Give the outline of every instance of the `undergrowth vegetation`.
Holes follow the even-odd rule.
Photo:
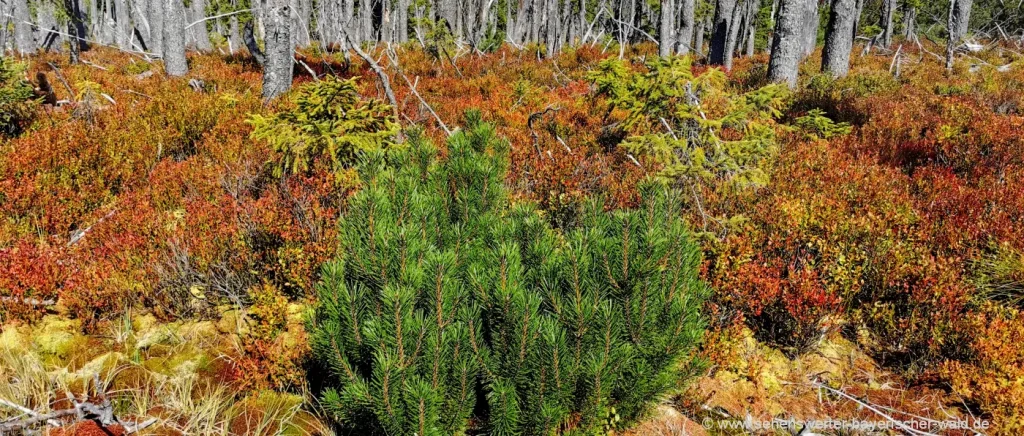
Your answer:
[[[6,62],[0,71],[0,129],[0,321],[24,327],[56,315],[75,320],[75,330],[102,333],[131,310],[146,309],[162,322],[223,318],[231,310],[243,312],[230,354],[231,386],[247,392],[335,388],[325,399],[357,399],[334,409],[335,418],[362,415],[375,430],[417,428],[414,399],[446,412],[431,429],[597,428],[642,417],[654,395],[677,390],[665,380],[684,381],[691,355],[654,354],[643,332],[668,321],[635,314],[636,301],[609,297],[594,314],[617,333],[619,369],[603,371],[590,354],[573,369],[550,366],[543,354],[574,342],[563,278],[572,253],[597,259],[603,251],[624,254],[615,223],[650,219],[651,201],[665,208],[646,230],[663,227],[701,246],[700,278],[712,288],[700,310],[709,324],[699,356],[716,368],[737,367],[725,344],[745,327],[757,339],[795,359],[840,336],[909,382],[944,390],[948,406],[989,420],[1005,435],[1020,432],[1024,282],[1024,115],[1024,70],[958,64],[950,76],[925,53],[909,48],[898,78],[889,71],[891,56],[861,55],[847,79],[812,74],[810,61],[795,92],[764,83],[765,56],[738,59],[728,75],[681,58],[656,59],[648,46],[625,47],[621,61],[597,47],[566,48],[554,59],[507,47],[451,60],[442,37],[432,50],[400,49],[378,58],[393,79],[396,107],[387,106],[375,75],[365,64],[332,53],[300,55],[319,81],[303,70],[291,98],[263,106],[259,96],[260,73],[242,57],[190,56],[192,74],[203,86],[148,73],[159,67],[99,48],[82,54],[93,65],[72,66],[47,53],[22,67]],[[451,267],[461,310],[434,309],[428,296],[414,293],[426,275],[398,276],[401,260],[422,260],[397,250],[395,240],[420,238],[403,218],[368,221],[366,207],[376,201],[441,226],[426,237],[445,239],[425,261],[433,269],[454,262],[450,251],[476,248],[481,256]],[[338,290],[352,291],[378,341],[359,343],[346,331],[343,356],[325,357],[325,339],[342,332],[324,323],[343,303],[323,296]],[[474,281],[492,284],[502,258],[519,258],[515,312],[539,315],[524,323],[501,317],[497,284],[474,290]],[[511,336],[505,330],[525,327],[536,334],[527,350],[538,355],[527,374],[507,366]],[[47,63],[60,67],[57,97],[72,104],[56,108],[35,103],[26,75],[58,75]],[[387,272],[361,265],[373,239],[354,236],[375,227],[388,235]],[[401,414],[381,414],[380,376],[410,377],[401,390],[391,390]],[[433,201],[476,205],[465,217],[424,213],[428,188],[438,192]],[[459,369],[475,375],[473,411],[453,399]],[[465,197],[460,173],[486,172],[487,200]],[[399,207],[383,185],[397,181],[418,187],[416,204]],[[385,299],[402,309],[403,328],[380,331],[393,320],[371,310]],[[447,359],[435,391],[429,353],[457,349],[463,359]],[[310,356],[329,362],[336,373],[329,382],[307,379]],[[453,317],[442,344],[425,318],[443,313]],[[322,305],[308,333],[293,321],[314,303]],[[590,288],[605,290],[620,278],[589,271]],[[672,201],[650,194],[650,177],[673,187]],[[552,264],[530,261],[528,246],[551,251]],[[994,50],[978,55],[994,65],[1012,53]],[[685,304],[685,325],[696,330],[694,300]],[[567,377],[563,388],[551,388],[552,367]],[[611,384],[582,383],[600,372]],[[455,192],[434,185],[446,173]],[[435,117],[456,133],[450,139]],[[655,259],[638,255],[638,268]],[[397,341],[395,331],[415,332]],[[348,364],[353,376],[338,378]],[[681,350],[700,340],[688,337]]]

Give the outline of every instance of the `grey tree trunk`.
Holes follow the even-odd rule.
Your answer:
[[[883,48],[889,48],[892,43],[894,31],[894,15],[897,5],[897,0],[883,0],[881,15],[881,20],[880,27],[882,27],[880,42]]]
[[[69,18],[68,23],[68,34],[73,36],[71,36],[69,57],[72,64],[78,63],[80,52],[88,50],[89,47],[87,41],[85,23],[80,4],[77,0],[63,0],[65,12]]]
[[[296,47],[306,47],[310,45],[309,25],[312,14],[312,2],[309,0],[296,0],[293,10],[292,35],[292,39]]]
[[[228,39],[229,51],[232,55],[240,49],[242,44],[238,20],[237,16],[231,16],[229,23],[229,35]]]
[[[149,47],[152,52],[162,56],[164,44],[163,30],[165,14],[163,5],[166,0],[151,0],[148,10],[149,13],[148,20],[150,28],[150,34]]]
[[[959,46],[960,42],[967,34],[972,4],[973,0],[952,0],[951,3],[948,23],[949,35],[949,39],[947,43],[946,58],[946,70],[952,70],[954,62],[955,49]]]
[[[188,73],[188,67],[185,55],[185,28],[184,19],[185,15],[184,6],[181,0],[164,0],[163,52],[164,66],[166,74],[173,77],[182,76]]]
[[[906,5],[906,10],[904,13],[904,35],[903,35],[905,39],[912,39],[916,32],[917,8],[910,5]]]
[[[65,39],[58,33],[59,29],[53,3],[45,2],[37,6],[37,22],[40,28],[39,39],[39,47],[46,51],[50,50],[50,48],[56,45],[58,41]]]
[[[32,29],[30,11],[26,0],[14,0],[13,7],[14,35],[15,49],[21,56],[36,52],[36,44]]]
[[[99,0],[90,0],[87,15],[89,21],[88,30],[91,37],[101,44],[105,44],[104,37],[102,30],[102,14],[99,5]]]
[[[696,7],[695,0],[681,0],[682,5],[680,10],[681,20],[681,27],[677,39],[677,51],[682,54],[689,54],[691,50],[699,52],[699,47],[693,49],[694,43],[694,34],[696,26],[695,19],[695,11]],[[699,32],[703,35],[703,29]]]
[[[675,9],[675,5],[673,0],[663,0],[661,3],[661,17],[660,28],[659,55],[663,57],[671,55],[676,45],[675,24],[675,19],[674,15]]]
[[[213,50],[213,46],[209,37],[207,22],[203,21],[194,25],[190,28],[194,36],[196,49],[202,52],[209,52]],[[206,18],[206,6],[207,2],[204,0],[191,0],[192,19],[189,24]]]
[[[712,16],[708,15],[701,21],[696,29],[695,39],[693,49],[694,54],[699,57],[704,55],[704,43],[707,33],[710,32],[713,27]]]
[[[717,0],[714,17],[712,34],[710,45],[709,63],[713,65],[726,65],[727,59],[731,59],[731,54],[728,50],[728,41],[732,26],[732,19],[734,10],[737,5],[737,0]]]
[[[730,22],[728,36],[726,43],[724,66],[727,71],[731,70],[735,56],[742,24],[742,18],[746,8],[746,0],[742,0],[734,6]]]
[[[817,45],[817,40],[820,23],[819,0],[807,0],[805,6],[805,13],[802,24],[804,30],[803,51],[803,56],[806,57],[813,53]]]
[[[397,28],[397,42],[403,44],[409,41],[409,36],[408,22],[409,16],[408,14],[409,10],[409,0],[398,0],[397,3],[396,17],[397,23],[396,30]]]
[[[767,75],[770,81],[787,84],[791,88],[796,88],[799,64],[803,54],[805,37],[802,20],[808,8],[807,3],[814,0],[781,0],[777,16],[776,25],[773,37],[769,66]]]
[[[364,41],[375,41],[374,34],[374,11],[373,0],[359,0],[359,31],[354,34],[359,36],[356,43]]]
[[[864,7],[865,7],[865,0],[856,0],[856,10],[854,16],[853,36],[855,40],[861,24],[861,19]]]
[[[560,48],[559,46],[561,25],[560,14],[560,9],[558,0],[547,0],[547,9],[546,24],[547,30],[546,35],[547,41],[548,55],[553,57],[557,54]]]
[[[263,66],[263,86],[262,95],[265,101],[286,93],[290,88],[293,76],[294,49],[290,35],[291,13],[288,0],[268,0],[265,5],[268,7],[265,25],[265,62]]]
[[[132,49],[134,34],[133,32],[134,28],[131,21],[128,0],[114,0],[115,9],[116,25],[117,33],[116,37],[118,46],[123,49]]]
[[[854,34],[853,28],[855,19],[856,0],[833,0],[829,16],[826,38],[822,56],[822,72],[831,74],[836,77],[846,76],[849,70],[849,63],[852,50]]]
[[[754,55],[755,51],[757,24],[757,17],[760,7],[760,0],[749,0],[748,5],[747,14],[745,18],[745,56],[750,57]]]

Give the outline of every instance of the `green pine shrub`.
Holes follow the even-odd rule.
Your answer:
[[[27,127],[33,118],[35,105],[33,86],[25,77],[26,65],[7,59],[0,59],[0,136],[16,136]]]
[[[324,266],[318,289],[320,305],[309,326],[316,361],[328,369],[328,386],[321,399],[341,425],[359,434],[456,434],[476,428],[496,435],[600,432],[611,420],[621,427],[635,421],[684,380],[685,369],[695,367],[692,351],[703,335],[704,322],[698,311],[709,290],[697,275],[700,253],[683,223],[676,192],[655,183],[644,188],[642,206],[636,210],[607,212],[602,201],[590,201],[574,229],[555,231],[534,205],[512,202],[503,183],[508,145],[495,137],[494,129],[470,113],[466,129],[451,137],[443,160],[432,145],[413,134],[405,151],[370,154],[360,168],[364,188],[350,200],[348,213],[340,225],[340,257]]]
[[[360,96],[354,78],[345,80],[327,77],[320,81],[306,84],[296,91],[292,99],[293,107],[268,116],[252,115],[249,120],[254,129],[251,135],[253,139],[266,140],[277,154],[275,172],[279,176],[285,173],[298,173],[312,169],[317,162],[321,162],[341,177],[343,170],[351,166],[359,153],[389,148],[394,146],[399,127],[390,105],[375,99],[364,100]]]

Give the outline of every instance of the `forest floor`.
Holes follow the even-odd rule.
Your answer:
[[[708,304],[709,331],[700,352],[707,365],[691,379],[681,370],[678,392],[627,434],[796,434],[803,423],[820,420],[819,425],[878,425],[880,429],[821,428],[817,433],[975,434],[941,425],[988,423],[1006,435],[1020,428],[1024,326],[1012,293],[1023,290],[1024,130],[1024,69],[996,70],[1015,58],[994,50],[979,64],[965,63],[951,76],[926,52],[903,50],[900,77],[894,77],[892,52],[856,57],[852,76],[844,81],[821,80],[814,61],[805,64],[800,87],[765,125],[776,132],[774,153],[755,164],[766,179],[755,188],[731,191],[730,182],[707,180],[696,188],[687,214],[706,246],[704,276],[716,291]],[[336,223],[352,186],[340,189],[334,173],[313,171],[278,181],[271,174],[268,144],[251,138],[250,117],[288,107],[288,101],[260,102],[260,69],[247,56],[190,55],[191,73],[184,79],[165,79],[158,63],[98,48],[82,54],[85,62],[72,66],[55,53],[27,59],[29,78],[40,70],[49,76],[62,107],[41,107],[27,131],[0,142],[0,299],[0,380],[0,397],[41,413],[67,407],[65,391],[81,399],[106,391],[122,419],[159,419],[145,434],[330,434],[329,422],[306,380],[309,347],[304,327],[320,265],[337,252]],[[598,94],[591,75],[602,60],[618,54],[584,46],[551,59],[507,48],[488,54],[461,53],[453,59],[435,59],[425,51],[400,49],[380,59],[390,73],[402,126],[418,125],[437,142],[462,123],[465,109],[476,108],[513,145],[507,181],[518,201],[534,201],[555,220],[571,220],[580,199],[599,194],[617,208],[635,205],[637,181],[659,172],[665,163],[632,154],[616,145],[633,132],[616,127],[623,115]],[[294,86],[315,80],[309,73],[356,77],[363,96],[385,99],[379,78],[358,58],[349,64],[337,53],[304,53]],[[766,58],[739,59],[715,99],[704,100],[709,117],[728,115],[730,102],[762,86]],[[652,56],[650,46],[625,51],[630,68],[639,69]],[[22,413],[0,408],[0,422]],[[654,123],[631,129],[661,129]]]

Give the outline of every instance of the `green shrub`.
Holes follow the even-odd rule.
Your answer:
[[[25,129],[31,121],[34,113],[33,85],[24,78],[26,65],[7,59],[0,59],[0,136],[15,136]]]
[[[410,147],[387,158],[376,152],[360,168],[365,188],[352,198],[340,231],[341,257],[325,265],[318,289],[320,305],[309,327],[316,361],[330,369],[323,402],[341,424],[358,434],[458,434],[473,427],[495,434],[549,434],[559,431],[597,431],[608,423],[608,416],[620,416],[619,427],[634,421],[680,382],[705,325],[698,312],[708,290],[697,274],[700,254],[683,224],[676,194],[662,185],[646,186],[639,210],[605,212],[602,202],[592,201],[583,212],[577,227],[563,233],[553,230],[532,204],[511,204],[503,184],[507,145],[496,138],[492,127],[469,115],[466,129],[449,138],[447,158],[439,159],[435,148],[414,135]]]
[[[618,59],[605,60],[589,76],[596,86],[598,95],[608,98],[609,112],[613,109],[625,110],[626,115],[620,124],[631,134],[620,146],[630,153],[644,157],[661,166],[660,177],[669,182],[682,182],[687,186],[707,183],[736,188],[764,186],[768,181],[764,168],[777,152],[773,125],[787,103],[788,91],[781,85],[769,85],[744,94],[733,94],[726,89],[727,77],[719,70],[710,70],[698,76],[692,73],[690,57],[677,57],[650,61],[646,72],[632,72]]]
[[[310,170],[317,161],[324,160],[330,164],[330,169],[338,173],[353,164],[359,153],[391,148],[395,145],[394,139],[399,129],[390,106],[376,99],[364,100],[360,98],[355,79],[340,80],[330,76],[321,81],[307,84],[298,89],[292,100],[295,107],[270,116],[252,115],[248,122],[254,126],[252,138],[267,140],[277,154],[275,171],[278,176],[288,172],[296,173]]]
[[[852,130],[852,126],[848,123],[843,122],[837,123],[826,116],[824,111],[820,109],[812,109],[802,116],[795,119],[793,125],[802,131],[810,138],[828,140],[832,138],[849,134]]]

